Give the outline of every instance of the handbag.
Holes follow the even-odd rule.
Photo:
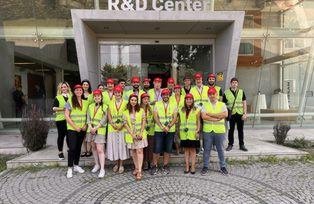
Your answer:
[[[235,104],[235,102],[237,98],[238,90],[237,91],[235,95],[235,98],[233,104],[230,111],[230,109],[228,109],[228,115],[226,119],[228,121],[230,121],[232,114],[233,109]]]

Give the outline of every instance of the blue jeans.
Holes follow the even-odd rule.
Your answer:
[[[226,165],[224,155],[223,142],[225,138],[225,134],[220,134],[212,132],[209,133],[203,132],[203,144],[204,148],[203,157],[204,167],[209,167],[209,161],[211,149],[213,144],[215,145],[218,153],[220,168],[225,167],[226,167]]]

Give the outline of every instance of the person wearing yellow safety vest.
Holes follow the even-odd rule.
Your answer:
[[[114,80],[112,78],[108,78],[106,81],[106,85],[107,89],[102,93],[103,97],[103,104],[107,105],[108,107],[110,102],[114,97],[114,92],[113,94],[114,84]]]
[[[150,80],[152,80],[148,78],[144,78],[142,82],[143,84],[143,90],[145,93],[149,93],[148,92],[150,88]]]
[[[135,94],[131,94],[128,101],[127,108],[123,115],[125,127],[127,131],[125,137],[126,142],[128,147],[131,151],[132,156],[135,168],[133,174],[136,178],[136,180],[141,180],[142,176],[142,169],[144,156],[143,149],[148,146],[147,140],[146,123],[145,112],[140,106],[138,102],[138,96]]]
[[[202,74],[200,73],[196,73],[194,76],[195,82],[195,86],[192,87],[190,91],[191,94],[193,95],[194,99],[195,106],[201,110],[204,103],[208,101],[207,93],[208,89],[208,86],[203,85],[203,81]]]
[[[221,101],[222,101],[222,97],[223,93],[221,87],[216,85],[216,75],[212,73],[211,72],[208,76],[207,81],[208,81],[208,85],[209,89],[211,87],[215,88],[218,94],[217,95],[218,100]]]
[[[189,93],[185,95],[184,103],[184,107],[179,108],[178,114],[179,112],[179,129],[180,137],[181,143],[180,141],[180,146],[184,148],[185,158],[185,169],[184,173],[186,174],[190,172],[191,174],[195,174],[196,149],[200,147],[199,137],[200,125],[200,110],[195,107],[194,104],[194,98],[192,94]],[[191,162],[191,167],[190,164],[190,160]]]
[[[169,99],[170,103],[176,104],[175,105],[178,109],[178,110],[184,106],[184,97],[181,93],[181,86],[177,84],[178,85],[175,85],[173,89],[174,89],[174,94],[171,95]],[[180,144],[179,131],[179,127],[177,122],[176,124],[176,130],[174,138],[174,142],[176,153],[177,156],[180,152]]]
[[[114,87],[114,99],[110,101],[108,109],[108,118],[109,126],[108,124],[107,145],[107,158],[112,161],[116,161],[116,165],[112,168],[114,172],[123,173],[124,171],[123,161],[129,158],[129,152],[127,148],[124,136],[125,131],[124,128],[123,118],[123,114],[126,109],[127,101],[123,100],[122,95],[123,90],[121,86],[117,85],[119,86]]]
[[[215,88],[211,87],[208,91],[209,102],[205,103],[201,112],[201,116],[203,120],[203,143],[204,147],[203,158],[203,167],[201,173],[203,175],[207,174],[209,169],[209,162],[211,150],[213,145],[215,145],[218,155],[220,167],[220,172],[223,174],[229,174],[226,168],[226,164],[224,156],[223,141],[224,143],[226,129],[225,124],[225,118],[227,117],[228,113],[226,106],[223,102],[218,101],[217,96],[217,92]]]
[[[162,170],[164,174],[169,174],[170,170],[168,165],[170,157],[170,153],[172,152],[172,147],[175,131],[175,125],[177,118],[177,108],[174,104],[169,102],[169,98],[170,92],[168,89],[163,89],[161,93],[162,101],[156,102],[153,113],[155,122],[154,146],[153,153],[153,166],[151,169],[151,174],[154,175],[158,172],[157,164],[160,156],[163,152],[163,166]]]
[[[83,100],[87,100],[88,104],[94,103],[93,102],[93,97],[91,89],[91,85],[89,80],[85,79],[86,80],[82,80],[81,84],[83,88],[83,94],[82,98]],[[86,142],[86,140],[84,140],[83,143],[83,148],[84,152],[81,155],[81,157],[90,157],[92,154],[91,150],[91,146],[90,142]]]
[[[186,95],[186,94],[190,93],[191,87],[191,79],[192,79],[189,75],[185,75],[183,79],[184,85],[181,91],[182,95]]]
[[[88,109],[87,116],[87,124],[88,126],[86,140],[91,143],[93,155],[94,156],[95,164],[91,172],[95,173],[99,170],[98,178],[103,178],[105,175],[105,160],[104,145],[106,142],[106,135],[107,113],[107,106],[103,104],[102,99],[102,91],[98,89],[93,91],[94,103],[90,104]]]
[[[154,88],[150,89],[148,92],[148,93],[150,97],[150,105],[154,106],[157,101],[161,101],[162,100],[161,93],[162,89],[161,88],[162,79],[158,77],[156,77],[155,79],[154,77],[153,85],[154,83]]]
[[[151,106],[150,105],[150,98],[148,94],[147,93],[143,93],[141,96],[141,101],[140,105],[143,110],[144,110],[146,121],[146,129],[145,127],[147,134],[148,145],[145,149],[144,147],[144,170],[147,170],[151,168],[151,164],[153,160],[153,145],[154,127],[155,123],[154,121],[153,114],[153,110]]]
[[[68,100],[71,96],[71,92],[69,84],[66,82],[62,82],[58,84],[57,91],[57,96],[56,96],[54,101],[52,110],[54,111],[56,115],[55,120],[58,134],[57,143],[58,148],[59,152],[58,154],[59,160],[63,160],[64,159],[63,148],[64,143],[64,139],[65,137],[68,144],[66,134],[67,136],[67,128],[66,121],[64,113],[65,109],[65,106]]]
[[[128,101],[131,94],[135,94],[135,95],[139,96],[144,93],[145,93],[144,91],[140,89],[140,78],[136,76],[132,77],[131,81],[132,85],[132,89],[127,91],[126,92],[123,96],[124,100]],[[138,102],[140,102],[139,100]]]
[[[237,78],[232,78],[230,82],[230,89],[226,90],[223,96],[223,102],[226,103],[228,109],[231,114],[231,117],[229,117],[229,122],[230,128],[228,132],[228,146],[225,151],[229,151],[232,150],[234,142],[234,134],[235,124],[237,124],[238,135],[239,143],[239,149],[243,151],[248,151],[244,144],[244,134],[243,130],[244,124],[244,120],[246,120],[247,116],[247,111],[246,98],[245,94],[243,90],[238,88],[239,83]]]
[[[86,127],[87,129],[86,120],[86,116],[88,108],[88,101],[82,99],[83,91],[82,86],[78,84],[74,86],[74,93],[68,101],[65,106],[65,117],[67,122],[68,140],[68,148],[69,146],[68,155],[68,165],[67,178],[71,178],[73,175],[73,170],[79,173],[83,173],[85,172],[79,165],[80,156],[82,143],[86,134]]]

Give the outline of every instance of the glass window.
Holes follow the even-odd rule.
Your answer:
[[[239,53],[241,55],[253,55],[254,53],[254,41],[252,40],[248,41],[247,39],[246,41],[242,41],[240,44]]]

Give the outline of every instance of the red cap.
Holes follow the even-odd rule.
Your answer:
[[[138,100],[138,95],[137,95],[133,93],[129,96],[129,99],[133,97],[136,97]]]
[[[194,101],[194,98],[192,94],[189,93],[185,95],[185,99],[193,99]]]
[[[174,86],[174,89],[181,89],[181,86],[178,84]]]
[[[208,78],[216,78],[216,75],[214,73],[210,73],[208,76]]]
[[[169,79],[168,77],[167,83],[170,84],[174,84],[175,83],[174,79],[170,77]]]
[[[148,78],[145,78],[144,77],[143,82],[149,82],[152,81]]]
[[[122,93],[123,92],[123,88],[119,85],[118,85],[116,86],[115,86],[113,91],[115,92],[119,92]]]
[[[208,95],[212,94],[216,94],[217,92],[215,88],[213,87],[209,87],[208,91]]]
[[[202,74],[200,73],[195,73],[194,75],[194,79],[197,79],[202,78]]]
[[[166,88],[161,91],[161,96],[168,94],[169,95],[170,94],[170,90]]]
[[[142,99],[146,97],[150,97],[147,93],[143,93],[141,96],[141,100]]]
[[[155,79],[154,77],[154,82],[162,82],[162,79],[158,77],[156,77]]]
[[[73,90],[78,89],[78,88],[83,89],[81,85],[82,84],[76,84],[73,89]]]
[[[98,89],[94,90],[93,93],[94,97],[96,95],[101,95],[102,93],[102,91]]]
[[[140,78],[136,76],[134,76],[133,78],[132,76],[131,82],[134,83],[140,83]]]
[[[108,78],[106,81],[107,84],[114,84],[114,80],[112,78]]]

